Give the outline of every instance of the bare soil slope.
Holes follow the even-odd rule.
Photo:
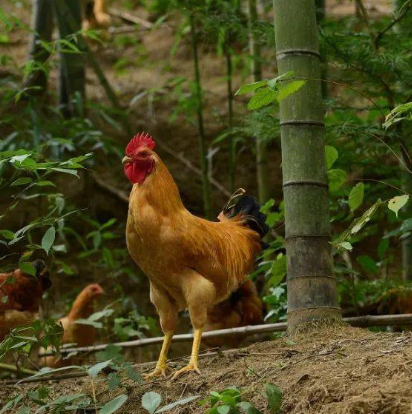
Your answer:
[[[255,344],[249,347],[218,354],[206,355],[201,358],[202,377],[192,373],[173,382],[169,378],[153,381],[142,386],[131,384],[111,396],[126,392],[130,397],[119,413],[145,413],[141,406],[141,397],[145,392],[155,391],[162,395],[163,405],[193,395],[201,395],[200,399],[206,397],[211,390],[219,391],[229,386],[236,386],[244,390],[243,399],[252,402],[265,413],[266,402],[261,393],[265,382],[275,383],[283,392],[282,413],[295,414],[301,413],[332,414],[336,413],[355,414],[389,413],[404,414],[412,412],[412,333],[372,333],[366,330],[348,327],[337,326],[333,328],[322,328],[315,334],[304,333],[294,338],[285,338]],[[56,396],[77,392],[90,392],[90,385],[85,378],[47,384]],[[175,408],[171,413],[202,413],[207,409],[193,402],[187,405]],[[0,401],[4,403],[16,386],[0,387]],[[99,402],[107,401],[110,394],[99,388],[98,398]],[[20,391],[35,388],[35,384],[19,385]],[[171,364],[175,369],[186,361],[180,360]]]

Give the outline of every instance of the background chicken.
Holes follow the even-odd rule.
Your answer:
[[[88,346],[94,343],[96,335],[96,331],[93,326],[84,324],[76,323],[79,319],[86,319],[95,312],[95,300],[102,295],[104,291],[99,284],[90,284],[84,288],[76,298],[68,315],[60,319],[59,322],[63,325],[64,332],[61,344],[74,344],[79,347]],[[48,366],[55,367],[65,365],[69,365],[73,363],[73,358],[69,358],[64,360],[59,360],[54,356],[45,357],[44,363]]]
[[[207,323],[203,331],[208,331],[233,328],[251,325],[256,325],[262,323],[263,319],[263,303],[259,296],[254,283],[248,279],[234,292],[224,301],[216,305],[208,312],[207,319]],[[232,336],[234,337],[208,338],[203,341],[210,346],[220,346],[224,344],[234,347],[239,341],[239,336]]]
[[[208,312],[217,304],[223,301],[244,282],[248,274],[253,269],[255,258],[261,253],[261,241],[268,229],[265,223],[265,216],[259,211],[260,207],[252,197],[244,196],[243,191],[234,195],[219,216],[219,222],[213,222],[194,216],[183,206],[178,189],[171,175],[157,154],[153,150],[156,143],[146,134],[141,134],[134,137],[126,148],[126,155],[123,160],[126,177],[134,184],[130,197],[126,235],[129,252],[134,260],[149,278],[151,300],[158,311],[162,328],[165,334],[164,342],[156,368],[150,376],[165,375],[167,354],[173,335],[176,329],[179,311],[188,308],[192,325],[194,329],[194,337],[191,358],[188,366],[176,372],[175,377],[186,371],[198,371],[198,355],[202,332],[208,320]]]
[[[13,272],[0,274],[0,340],[3,340],[6,335],[14,328],[19,326],[28,325],[37,318],[42,298],[45,291],[51,287],[51,282],[49,273],[44,262],[40,260],[32,263],[36,271],[36,276],[26,274],[19,269],[14,270]]]

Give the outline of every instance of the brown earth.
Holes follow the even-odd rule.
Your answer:
[[[286,337],[255,344],[246,348],[203,356],[200,363],[202,375],[189,374],[173,382],[169,378],[153,381],[142,386],[126,382],[126,388],[116,390],[110,397],[102,385],[98,386],[97,401],[102,403],[118,394],[125,393],[129,395],[128,400],[119,413],[146,413],[141,406],[141,397],[145,392],[154,391],[162,395],[163,405],[194,395],[200,395],[198,402],[207,396],[211,390],[220,391],[229,386],[236,386],[243,391],[243,400],[252,402],[265,413],[266,401],[262,395],[264,382],[275,383],[283,392],[282,413],[295,414],[305,413],[322,414],[408,414],[412,412],[412,333],[373,333],[367,330],[338,325],[331,328],[320,327],[316,333],[303,333],[292,338]],[[91,393],[89,381],[85,379],[72,379],[47,384],[55,397],[78,392]],[[0,400],[4,403],[11,394],[36,388],[37,384],[0,387]],[[207,409],[196,401],[169,411],[174,414],[203,413]],[[184,364],[183,358],[172,363],[174,370]]]

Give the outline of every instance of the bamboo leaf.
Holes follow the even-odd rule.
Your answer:
[[[362,204],[364,196],[364,184],[360,181],[350,192],[348,201],[351,212],[353,212]]]
[[[164,406],[156,411],[155,414],[159,414],[170,410],[178,406],[184,405],[197,399],[201,396],[199,395],[194,395],[196,396],[191,396],[177,401]]]
[[[365,255],[361,255],[356,258],[356,260],[366,272],[371,272],[369,273],[377,274],[378,270],[378,266],[377,266],[375,261],[369,256]]]
[[[92,378],[96,378],[101,371],[107,367],[112,363],[112,360],[106,360],[108,361],[101,362],[94,365],[89,368],[88,368],[87,372],[90,377]]]
[[[54,227],[50,227],[45,233],[42,239],[41,244],[42,247],[45,251],[48,254],[55,240],[55,236],[56,234],[55,229]]]
[[[396,214],[396,217],[398,217],[398,213],[401,208],[408,202],[409,196],[409,195],[404,194],[406,195],[398,196],[397,196],[388,201],[388,208]]]
[[[129,398],[125,395],[123,394],[116,397],[107,403],[99,410],[98,414],[111,414],[118,410],[127,400]]]
[[[347,179],[347,175],[346,172],[340,169],[332,169],[327,172],[328,182],[330,191],[333,192],[337,191],[344,184]]]

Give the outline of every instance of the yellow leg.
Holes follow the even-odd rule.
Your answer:
[[[166,331],[165,334],[162,347],[157,364],[155,369],[152,373],[144,375],[147,380],[148,379],[155,377],[162,376],[166,377],[167,363],[167,356],[174,332],[175,331]]]
[[[195,329],[194,333],[194,337],[191,356],[189,363],[187,366],[179,370],[173,375],[172,379],[175,379],[183,373],[186,372],[194,371],[198,373],[198,374],[202,374],[201,373],[198,367],[198,357],[200,346],[202,333],[203,329]]]

